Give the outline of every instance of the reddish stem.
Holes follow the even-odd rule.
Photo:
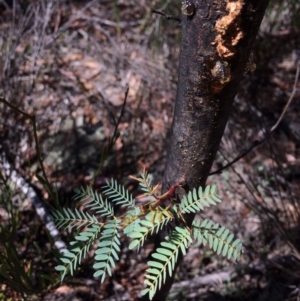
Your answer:
[[[150,207],[153,209],[154,209],[158,207],[166,201],[173,198],[175,194],[176,189],[181,185],[177,183],[169,188],[169,189],[166,193],[159,197],[157,201]]]

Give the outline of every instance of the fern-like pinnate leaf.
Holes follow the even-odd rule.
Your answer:
[[[179,208],[182,214],[191,213],[195,213],[205,209],[203,208],[208,207],[212,205],[216,205],[216,204],[221,202],[221,199],[217,196],[216,191],[216,185],[211,185],[213,186],[207,185],[204,191],[203,191],[202,187],[199,187],[198,190],[194,188],[193,190],[189,192],[186,196],[184,196],[180,203]]]
[[[81,189],[76,189],[75,191],[76,195],[75,195],[74,199],[81,199],[81,202],[85,204],[87,208],[89,208],[96,213],[98,213],[104,216],[110,217],[114,217],[114,211],[110,203],[107,199],[103,200],[102,196],[96,192],[94,192],[92,188],[87,186],[86,191],[82,186]]]
[[[70,243],[69,251],[63,253],[60,259],[65,265],[60,265],[56,266],[56,270],[62,272],[61,278],[62,282],[67,272],[69,272],[72,276],[77,267],[77,265],[81,263],[82,259],[86,257],[88,251],[89,251],[91,244],[93,244],[98,237],[101,230],[101,227],[98,225],[93,225],[89,228],[87,228],[85,232],[81,232],[78,236],[75,237],[76,240]]]
[[[95,259],[96,263],[92,267],[97,271],[94,273],[94,277],[98,277],[101,276],[101,284],[105,279],[107,272],[111,276],[112,274],[111,269],[115,267],[115,261],[119,260],[118,252],[120,251],[120,239],[119,241],[120,234],[118,233],[120,220],[116,219],[108,222],[105,226],[99,241],[97,250],[95,252]]]
[[[161,196],[155,196],[158,185],[152,187],[152,178],[145,170],[139,178],[131,177],[139,182],[145,196],[152,196],[153,200],[146,204],[137,206],[131,194],[114,180],[108,181],[102,192],[109,198],[104,200],[101,194],[96,194],[91,187],[76,189],[75,199],[80,199],[82,203],[94,213],[106,218],[104,222],[99,222],[94,215],[77,209],[73,212],[69,209],[57,210],[53,211],[54,222],[60,227],[69,227],[79,229],[86,226],[85,232],[79,233],[71,243],[67,251],[60,257],[63,264],[57,265],[56,270],[61,272],[61,282],[68,271],[73,274],[78,265],[87,254],[92,244],[99,240],[94,256],[95,262],[93,266],[95,270],[94,277],[100,277],[100,282],[104,281],[107,275],[112,276],[112,270],[115,266],[115,262],[119,260],[120,242],[119,230],[123,229],[124,234],[133,240],[129,245],[129,249],[140,249],[149,235],[158,233],[166,227],[172,232],[152,255],[152,259],[148,262],[149,268],[147,269],[144,282],[146,286],[141,295],[148,294],[151,301],[157,290],[161,289],[166,280],[167,275],[172,276],[180,251],[184,256],[188,247],[193,239],[204,245],[208,245],[213,251],[230,259],[238,260],[242,252],[242,245],[239,239],[234,239],[234,235],[227,229],[209,220],[200,221],[196,219],[189,228],[183,214],[196,213],[221,202],[216,193],[216,185],[207,186],[204,190],[200,187],[189,192],[178,205],[173,203],[166,208],[160,207],[170,192]],[[116,218],[111,203],[126,207],[126,213]],[[176,222],[170,226],[172,219]]]
[[[165,212],[164,213],[163,209],[157,213],[154,211],[147,214],[144,219],[140,219],[136,220],[133,227],[129,224],[128,229],[130,226],[130,231],[126,231],[125,227],[124,233],[128,236],[134,240],[129,244],[129,249],[133,249],[137,247],[137,251],[144,244],[145,240],[149,234],[157,233],[172,220],[171,216]]]
[[[134,207],[135,203],[133,197],[123,185],[119,184],[115,180],[111,179],[111,182],[107,181],[105,187],[104,185],[104,189],[103,193],[107,195],[110,199],[118,205],[122,205],[128,207]]]
[[[86,212],[84,212],[75,208],[75,214],[71,209],[67,208],[63,208],[60,212],[60,210],[53,210],[52,213],[54,223],[60,228],[62,227],[65,229],[69,226],[71,230],[75,226],[77,230],[78,229],[85,226],[89,226],[93,224],[97,224],[99,223],[96,217]]]
[[[150,193],[153,189],[152,182],[152,176],[150,175],[145,171],[141,174],[141,179],[142,179],[139,183],[141,190],[146,193]]]
[[[236,238],[233,242],[234,234],[230,233],[230,231],[224,227],[221,226],[217,223],[212,222],[211,220],[205,219],[204,221],[196,220],[194,221],[192,226],[194,239],[195,239],[201,244],[205,246],[208,244],[211,249],[219,255],[221,254],[229,259],[233,258],[234,261],[237,261],[240,257],[243,251],[242,248],[242,244],[240,240]]]
[[[151,255],[155,259],[148,262],[149,268],[147,269],[144,282],[146,285],[148,287],[141,292],[142,296],[148,293],[151,301],[157,289],[160,289],[162,285],[166,282],[167,272],[171,276],[178,258],[179,253],[180,249],[184,256],[188,247],[192,240],[190,232],[187,228],[176,227],[166,241],[161,243],[161,247],[157,248],[156,252]]]

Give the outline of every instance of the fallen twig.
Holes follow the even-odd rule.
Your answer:
[[[54,246],[56,247],[59,252],[63,252],[67,251],[66,245],[60,238],[59,232],[53,222],[51,217],[42,201],[32,186],[28,183],[27,183],[25,179],[13,169],[4,156],[3,161],[3,167],[5,171],[6,176],[8,176],[11,181],[30,199],[34,207],[36,212],[47,229],[54,242]]]

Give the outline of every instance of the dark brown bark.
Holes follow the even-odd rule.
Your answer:
[[[217,0],[193,0],[196,10],[192,16],[182,15],[182,37],[179,72],[179,77],[174,116],[163,184],[164,192],[167,186],[171,186],[178,182],[184,183],[184,190],[178,192],[182,194],[195,187],[204,186],[220,143],[237,89],[244,72],[251,49],[269,0],[239,0],[235,1]],[[169,277],[161,290],[157,292],[153,300],[158,301],[165,300],[174,279]],[[191,224],[195,215],[189,215],[186,220]],[[158,246],[165,236],[163,234],[157,242]]]

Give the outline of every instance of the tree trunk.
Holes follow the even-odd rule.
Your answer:
[[[178,190],[179,197],[195,187],[204,186],[217,152],[238,86],[245,70],[251,49],[269,0],[238,0],[234,1],[224,0],[193,0],[184,0],[183,4],[189,5],[182,12],[182,37],[177,94],[172,128],[163,183],[163,191],[167,191],[167,187],[179,182],[183,184],[183,189]],[[165,301],[173,281],[173,277],[167,277],[166,283],[162,287],[155,295],[153,301]],[[185,218],[190,225],[195,215],[190,215]],[[166,235],[162,235],[157,240],[157,247]],[[181,255],[177,263],[183,259]],[[142,300],[147,300],[147,296]]]

